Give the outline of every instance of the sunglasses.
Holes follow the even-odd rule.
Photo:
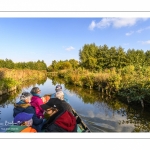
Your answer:
[[[48,110],[44,110],[47,112],[51,111],[53,109],[46,109]]]

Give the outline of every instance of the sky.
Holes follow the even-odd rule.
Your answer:
[[[141,49],[144,51],[150,50],[150,18],[130,18],[104,17],[100,18],[96,17],[89,18],[85,17],[80,18],[74,17],[70,18],[66,17],[60,18],[56,17],[40,18],[18,18],[10,18],[0,17],[0,59],[10,59],[14,62],[23,62],[43,60],[49,66],[53,60],[59,61],[60,60],[65,60],[74,59],[79,61],[79,50],[82,49],[85,44],[90,44],[94,43],[98,46],[106,44],[109,48],[113,46],[117,47],[121,46],[126,51],[133,48],[136,50]]]

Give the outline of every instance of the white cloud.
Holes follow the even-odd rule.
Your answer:
[[[75,49],[75,48],[71,46],[65,49],[68,51],[70,51]]]
[[[148,41],[138,41],[139,43],[146,44],[150,44],[150,40],[146,40]]]
[[[116,18],[118,19],[114,19],[112,23],[114,27],[118,28],[128,26],[132,26],[136,24],[136,22],[140,19],[136,18]]]
[[[100,22],[95,25],[99,28],[105,28],[110,26],[111,24],[112,19],[107,18],[103,18]]]
[[[137,33],[141,33],[142,31],[150,29],[150,26],[149,26],[145,28],[142,28],[136,31]]]
[[[90,25],[89,24],[89,29],[92,30],[96,27],[95,21],[92,21]]]
[[[142,28],[136,31],[135,30],[136,33],[140,33],[144,31],[145,30],[146,30],[150,29],[150,26],[147,27],[143,28]],[[134,33],[134,31],[131,31],[127,33],[124,35],[128,36],[132,35]]]
[[[150,40],[146,41],[141,42],[144,44],[150,44]]]
[[[134,32],[135,31],[131,31],[127,33],[124,35],[128,36],[132,35]]]
[[[135,32],[140,33],[141,33],[144,29],[140,29]]]
[[[97,23],[94,21],[93,20],[89,26],[89,29],[92,30],[97,27],[98,28],[104,28],[108,27],[112,25],[113,27],[118,28],[129,26],[133,26],[134,25],[139,21],[145,21],[148,19],[146,18],[104,18],[99,22]]]

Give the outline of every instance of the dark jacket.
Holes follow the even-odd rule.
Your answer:
[[[43,123],[43,119],[41,119],[37,118],[34,107],[33,107],[29,104],[28,103],[24,104],[20,104],[18,103],[14,105],[13,113],[13,117],[15,117],[18,113],[25,112],[27,113],[34,114],[32,118],[33,120],[33,127],[35,127],[38,132],[38,129],[36,127],[42,123]]]
[[[70,104],[64,100],[60,100],[62,101],[62,106],[64,109],[65,110],[66,110],[73,114],[72,108]]]
[[[44,124],[42,129],[44,133],[45,132],[77,132],[77,126],[75,117],[69,112],[65,110],[60,110],[62,111],[59,111],[48,119]]]

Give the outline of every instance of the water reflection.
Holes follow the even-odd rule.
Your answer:
[[[44,85],[45,81],[46,83],[47,78],[43,78],[42,80],[27,80],[23,82],[22,83],[17,89],[13,91],[6,94],[0,96],[0,107],[4,107],[3,108],[7,106],[9,104],[14,104],[16,102],[16,98],[18,98],[18,97],[21,92],[23,88],[28,88],[32,86],[38,85],[42,85],[40,84]]]
[[[127,119],[119,122],[121,124],[132,124],[134,125],[134,129],[133,132],[149,132],[150,130],[150,120],[149,116],[150,114],[148,110],[144,110],[139,108],[140,109],[136,109],[134,108],[129,107],[125,110],[120,110],[119,114],[120,112],[122,115],[122,113],[127,116]]]
[[[89,89],[85,89],[68,85],[64,86],[71,92],[72,92],[76,93],[81,100],[86,104],[93,104],[96,109],[94,112],[94,110],[90,110],[85,113],[87,113],[86,115],[82,113],[81,113],[83,118],[84,118],[91,128],[95,127],[96,128],[92,130],[95,132],[99,131],[106,132],[149,132],[150,130],[150,120],[149,116],[150,114],[149,110],[145,109],[144,111],[141,107],[135,106],[131,106],[126,103],[119,100],[115,97],[108,97],[108,96],[98,92]]]
[[[6,108],[4,107],[6,107],[10,104],[14,104],[16,101],[16,96],[17,98],[21,90],[18,89],[18,90],[13,91],[7,94],[1,95],[0,98],[0,107]]]

